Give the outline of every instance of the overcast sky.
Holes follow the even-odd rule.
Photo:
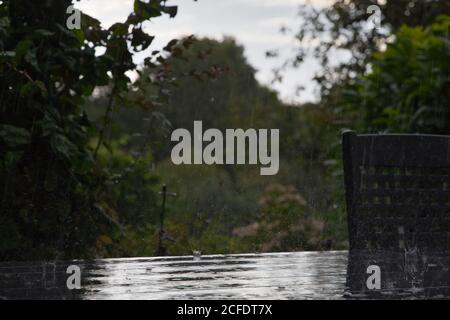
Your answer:
[[[278,91],[282,100],[299,102],[312,101],[315,97],[315,89],[311,79],[318,66],[316,60],[308,60],[300,69],[288,72],[282,84],[270,85],[273,67],[279,65],[282,61],[265,58],[265,51],[273,49],[280,49],[281,55],[287,56],[294,49],[292,36],[282,35],[279,31],[282,25],[294,28],[299,24],[297,16],[299,9],[299,5],[307,0],[199,0],[195,2],[191,0],[169,0],[167,4],[179,5],[178,15],[173,20],[166,17],[156,18],[147,27],[147,32],[157,36],[152,48],[160,48],[170,40],[185,35],[195,34],[200,37],[205,36],[221,40],[224,36],[233,36],[245,49],[245,54],[250,64],[258,71],[257,78],[261,83],[269,85]],[[113,23],[125,20],[132,10],[134,0],[83,0],[75,6],[100,20],[104,27],[108,27]],[[315,6],[323,6],[330,0],[311,0]],[[297,97],[296,89],[300,85],[307,88]],[[137,57],[138,62],[143,57]]]

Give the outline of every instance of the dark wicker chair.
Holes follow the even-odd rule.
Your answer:
[[[379,265],[382,271],[382,291],[402,292],[417,286],[427,289],[427,294],[437,288],[444,289],[450,286],[448,270],[450,266],[448,256],[450,248],[450,137],[430,135],[358,135],[350,131],[343,134],[343,152],[350,251],[347,284],[351,292],[369,292],[366,287],[366,268],[371,265]]]

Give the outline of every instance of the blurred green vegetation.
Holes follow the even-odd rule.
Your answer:
[[[336,146],[328,144],[338,136],[330,128],[332,112],[317,105],[292,106],[281,103],[275,92],[259,84],[255,77],[255,71],[246,61],[243,48],[230,37],[220,41],[199,38],[185,55],[190,64],[183,63],[174,58],[169,59],[173,76],[179,79],[177,86],[172,89],[168,104],[149,112],[134,108],[122,108],[113,116],[118,128],[113,141],[128,138],[118,149],[133,155],[139,150],[150,150],[152,157],[146,160],[149,168],[159,177],[160,185],[166,183],[170,191],[177,193],[177,197],[168,199],[165,226],[171,239],[164,242],[170,255],[186,255],[198,250],[206,254],[303,250],[346,249],[345,215],[340,200],[334,197],[341,186],[340,181],[335,178],[333,154]],[[259,166],[240,165],[206,166],[174,166],[169,155],[174,144],[170,140],[171,129],[184,128],[192,131],[195,120],[203,120],[203,128],[217,128],[223,130],[227,128],[280,128],[280,173],[275,176],[259,176]],[[106,109],[104,93],[89,102],[88,112],[93,120]],[[141,199],[136,198],[136,203],[128,202],[129,208],[122,208],[123,212],[133,212],[137,207],[154,217],[159,217],[159,210],[150,206],[143,208]],[[127,190],[146,183],[124,179],[118,184]],[[158,238],[157,224],[149,218],[144,220],[156,226],[147,238]],[[143,88],[129,95],[144,93],[148,85],[142,78],[136,82]],[[188,75],[192,69],[202,71],[194,81]],[[158,125],[152,125],[148,119],[163,116],[165,121],[157,121]],[[134,232],[124,234],[123,238],[143,236]],[[213,80],[209,81],[202,76],[212,72]],[[140,253],[130,247],[129,254],[136,255]],[[155,253],[157,248],[153,247],[147,254]],[[110,154],[115,155],[116,144]]]
[[[344,89],[342,107],[339,111],[345,113],[347,118],[351,112],[358,125],[353,127],[368,132],[384,132],[446,134],[450,133],[449,103],[450,99],[450,80],[449,76],[450,64],[449,54],[450,50],[449,34],[450,28],[450,16],[439,16],[435,24],[428,27],[408,27],[404,26],[397,32],[395,41],[387,45],[386,50],[374,53],[371,63],[371,71]]]
[[[170,255],[191,254],[193,250],[205,253],[226,253],[345,249],[347,245],[346,224],[340,150],[340,129],[349,128],[362,132],[415,132],[448,134],[449,128],[446,115],[448,97],[449,29],[449,17],[442,17],[429,27],[401,27],[395,39],[384,51],[376,52],[370,60],[371,69],[352,80],[335,87],[335,91],[319,103],[296,106],[283,104],[273,91],[257,83],[254,71],[245,60],[243,49],[230,38],[220,41],[206,39],[198,40],[186,55],[190,64],[172,62],[173,74],[180,79],[179,85],[172,90],[169,103],[156,112],[164,117],[169,128],[187,128],[192,130],[194,120],[202,120],[205,128],[280,128],[281,165],[279,175],[272,177],[261,177],[256,166],[174,166],[169,157],[173,144],[169,142],[170,129],[160,127],[154,128],[148,135],[135,138],[134,147],[147,140],[154,156],[152,167],[160,180],[179,196],[169,199],[166,217],[167,231],[172,239],[165,243]],[[131,109],[117,112],[116,119],[123,131],[132,136],[144,131],[143,114],[133,117]],[[218,71],[215,81],[183,79],[193,66],[196,70]],[[153,234],[148,234],[146,238],[153,239],[153,246],[146,254],[156,252],[157,227],[153,227]],[[143,236],[132,233],[130,238]]]
[[[425,26],[414,20],[413,27],[394,23],[386,48],[361,44],[365,65],[335,74],[340,81],[327,81],[319,102],[297,105],[282,103],[274,91],[258,83],[255,77],[256,70],[245,60],[244,48],[229,37],[222,40],[186,38],[171,41],[163,51],[153,51],[141,69],[132,62],[132,54],[150,46],[152,38],[142,32],[142,22],[165,13],[174,16],[177,10],[161,1],[153,1],[149,4],[136,0],[133,14],[126,21],[104,30],[94,18],[83,15],[83,30],[68,31],[61,26],[68,0],[49,8],[47,4],[36,3],[32,10],[23,11],[24,0],[1,1],[0,8],[0,241],[0,260],[60,259],[102,257],[153,256],[158,251],[162,184],[178,196],[168,198],[165,213],[165,239],[163,243],[169,255],[188,255],[200,250],[202,254],[347,249],[347,232],[341,159],[340,133],[342,129],[353,129],[363,133],[396,132],[449,134],[448,109],[450,81],[450,18],[445,15],[433,20],[427,15]],[[175,166],[170,159],[172,129],[183,128],[191,130],[195,120],[202,120],[204,129],[249,128],[280,129],[280,172],[275,176],[260,176],[258,166]],[[136,71],[140,76],[133,83],[126,75],[126,71]],[[105,54],[95,54],[95,48],[106,48]]]
[[[109,139],[111,114],[116,104],[125,101],[128,92],[133,90],[133,85],[127,73],[137,69],[132,55],[148,48],[154,38],[142,30],[142,22],[167,14],[172,17],[176,15],[176,7],[166,5],[164,1],[155,0],[150,3],[135,0],[133,10],[125,22],[117,23],[105,30],[98,20],[85,14],[81,15],[81,29],[69,31],[66,27],[66,11],[72,0],[30,1],[26,0],[0,1],[0,260],[20,260],[85,258],[120,254],[115,245],[116,234],[122,234],[127,228],[142,223],[141,207],[156,206],[151,190],[156,178],[147,172],[147,163],[140,162],[117,149],[113,156],[104,152],[103,147],[111,149],[127,137],[120,137],[117,142]],[[145,61],[147,68],[158,74],[158,78],[152,80],[153,95],[137,102],[144,104],[160,104],[168,99],[164,90],[173,84],[168,72],[166,58],[154,52]],[[84,108],[86,101],[96,89],[104,87],[111,88],[102,122],[91,122]],[[131,185],[126,189],[115,183],[122,176],[130,181],[137,176],[144,185]],[[131,210],[129,204],[137,199],[141,199],[140,207]],[[184,41],[185,49],[190,42]],[[165,50],[171,53],[171,46]]]

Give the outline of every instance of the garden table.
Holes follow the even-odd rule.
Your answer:
[[[338,252],[306,252],[201,256],[107,259],[89,261],[4,263],[0,263],[0,299],[147,299],[151,300],[170,299],[190,299],[207,300],[248,299],[252,300],[283,299],[343,299],[345,290],[347,261],[347,251]],[[67,279],[72,275],[67,273],[67,268],[72,265],[79,266],[81,271],[81,290],[68,290]]]

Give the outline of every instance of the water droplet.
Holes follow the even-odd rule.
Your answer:
[[[194,261],[200,261],[201,259],[201,251],[194,250],[193,253],[193,257]]]

